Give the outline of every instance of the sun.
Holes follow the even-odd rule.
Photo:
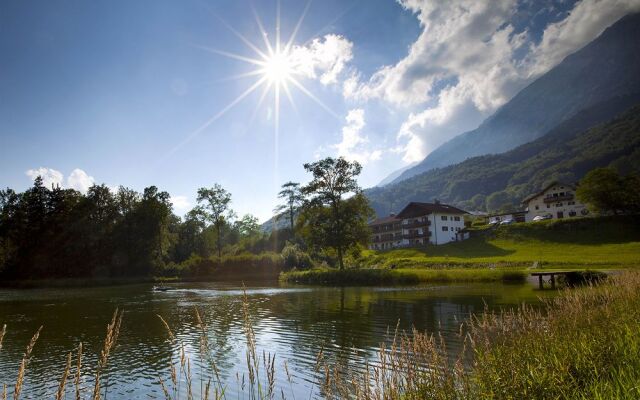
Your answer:
[[[253,113],[248,119],[247,126],[251,124],[258,111],[269,93],[273,94],[273,106],[269,109],[273,111],[275,159],[277,165],[281,98],[283,93],[293,109],[297,114],[298,110],[291,92],[291,88],[295,88],[340,121],[341,117],[304,86],[300,79],[305,78],[305,66],[309,63],[304,54],[297,53],[294,44],[298,31],[311,4],[312,0],[308,0],[306,5],[291,34],[287,41],[281,41],[280,32],[280,2],[278,1],[275,35],[270,38],[266,31],[258,14],[252,9],[256,22],[265,45],[262,49],[252,42],[221,18],[217,16],[218,21],[227,28],[249,48],[254,52],[255,56],[250,56],[199,45],[194,46],[206,51],[244,62],[256,67],[252,70],[227,78],[231,79],[243,79],[249,77],[257,77],[256,81],[191,133],[171,151],[172,153],[190,141],[248,96],[262,88],[260,96]]]
[[[265,76],[270,83],[280,85],[284,84],[291,78],[294,71],[291,57],[283,52],[278,52],[266,58],[264,62],[264,67],[262,71],[264,78]]]

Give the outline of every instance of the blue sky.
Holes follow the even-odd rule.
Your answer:
[[[46,176],[48,181],[83,190],[92,182],[126,186],[139,190],[152,184],[171,193],[178,215],[194,205],[196,188],[220,183],[232,193],[234,210],[239,214],[251,213],[264,220],[270,216],[281,183],[307,180],[302,164],[321,157],[341,155],[364,163],[361,186],[372,186],[394,170],[419,160],[447,139],[474,127],[528,83],[596,36],[625,13],[638,10],[638,1],[493,1],[485,4],[475,1],[443,2],[375,0],[280,1],[213,0],[191,1],[33,1],[5,0],[0,5],[0,185],[24,190],[38,173]],[[220,113],[265,74],[237,77],[261,67],[224,54],[230,53],[254,59],[260,58],[240,36],[267,52],[253,9],[260,19],[272,45],[276,40],[276,14],[280,8],[282,43],[287,41],[308,4],[308,8],[286,60],[287,70],[315,100],[286,79],[273,83],[260,104],[261,86],[225,112]],[[276,139],[275,84],[288,85],[292,102],[282,90]]]

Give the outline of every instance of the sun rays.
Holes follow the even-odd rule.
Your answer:
[[[251,7],[255,22],[262,38],[262,45],[258,45],[249,39],[220,17],[212,12],[216,19],[243,43],[253,54],[249,55],[228,51],[201,45],[194,45],[195,48],[234,60],[255,67],[250,71],[223,78],[220,81],[254,78],[254,82],[249,84],[246,89],[230,101],[200,126],[185,137],[170,153],[173,153],[199,135],[212,124],[245,99],[255,92],[260,93],[253,112],[247,122],[250,126],[270,93],[273,98],[272,112],[273,117],[275,156],[277,162],[282,98],[284,94],[294,111],[298,113],[292,92],[292,88],[306,96],[336,118],[340,118],[335,112],[307,88],[302,81],[305,76],[302,72],[305,64],[310,62],[304,52],[296,51],[295,41],[312,1],[308,0],[287,41],[282,41],[281,34],[280,2],[277,1],[275,33],[273,42],[254,7]]]

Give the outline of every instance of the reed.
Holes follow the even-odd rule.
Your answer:
[[[364,379],[344,373],[331,374],[332,380],[325,389],[335,398],[351,397],[357,399],[535,399],[635,399],[640,397],[640,340],[635,333],[640,329],[640,273],[627,273],[614,278],[607,284],[565,291],[555,299],[547,301],[544,308],[523,307],[495,314],[486,312],[472,318],[461,326],[462,351],[450,355],[442,338],[417,332],[393,340],[391,347],[381,346],[378,365],[367,366]]]
[[[71,367],[72,358],[72,354],[68,353],[67,361],[65,369],[64,369],[62,377],[59,384],[58,390],[56,393],[56,400],[62,400],[65,393],[65,388],[67,380],[68,379]]]
[[[81,341],[78,346],[78,350],[76,360],[76,371],[74,379],[75,392],[75,396],[76,400],[81,400],[81,391],[80,387],[81,381],[82,357],[83,346]]]
[[[6,324],[3,324],[2,330],[0,332],[0,350],[2,349],[2,345],[6,331],[7,327]]]
[[[110,354],[114,348],[119,334],[123,313],[116,309],[114,313],[111,321],[107,326],[107,332],[96,370],[94,384],[94,388],[92,400],[101,400],[101,377],[107,367]],[[104,388],[105,398],[108,390],[108,380],[105,384]]]
[[[41,325],[30,341],[25,352],[21,361],[16,380],[14,391],[13,399],[18,400],[23,386],[25,373],[29,362],[31,358],[31,354],[36,343],[42,329]]]

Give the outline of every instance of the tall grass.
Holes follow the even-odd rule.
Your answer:
[[[461,326],[461,337],[464,343],[463,350],[457,354],[448,354],[446,344],[441,338],[416,332],[411,337],[403,336],[388,350],[382,347],[380,351],[381,365],[367,367],[366,376],[374,378],[365,380],[347,376],[338,381],[330,382],[330,388],[340,397],[351,395],[358,399],[633,399],[640,398],[640,326],[640,273],[627,273],[614,278],[607,284],[566,291],[556,299],[549,300],[542,309],[523,306],[518,309],[497,314],[486,312],[471,319]]]
[[[521,283],[525,281],[528,273],[524,269],[487,268],[456,268],[422,269],[407,268],[399,269],[376,269],[370,268],[337,270],[339,269],[322,269],[318,268],[306,271],[293,271],[281,273],[280,280],[287,283],[310,284],[349,285],[390,285],[413,284],[436,282],[504,282]]]
[[[640,399],[640,272],[628,272],[614,277],[599,285],[565,290],[555,299],[547,300],[543,307],[522,306],[516,309],[499,313],[484,312],[462,323],[458,339],[463,343],[462,350],[452,353],[441,336],[414,331],[406,333],[396,331],[393,339],[380,345],[377,358],[355,372],[324,361],[323,352],[319,352],[313,373],[318,379],[308,398],[321,396],[329,399],[350,398],[366,400],[475,399]],[[188,354],[183,344],[163,318],[159,316],[166,329],[168,343],[179,349],[177,359],[171,359],[167,366],[169,381],[158,378],[158,385],[166,399],[228,399],[228,382],[222,381],[209,340],[210,331],[198,309],[194,311],[200,336],[198,354]],[[246,375],[236,376],[238,392],[250,399],[294,398],[293,377],[286,362],[279,362],[274,355],[258,349],[249,302],[245,294],[242,308],[246,346]],[[123,313],[116,311],[108,326],[105,341],[94,372],[92,393],[81,393],[80,382],[82,363],[82,344],[78,346],[74,372],[72,365],[72,354],[68,353],[56,394],[56,400],[69,394],[77,400],[107,398],[108,388],[106,369],[110,355],[116,348]],[[11,387],[3,386],[2,399],[12,390],[14,400],[19,399],[32,351],[38,339],[39,329],[29,343],[19,367],[15,384]],[[283,387],[276,387],[277,370],[286,375]],[[195,360],[190,357],[197,357],[206,370],[194,371]],[[5,331],[0,331],[0,350]],[[65,382],[74,381],[75,391]]]

